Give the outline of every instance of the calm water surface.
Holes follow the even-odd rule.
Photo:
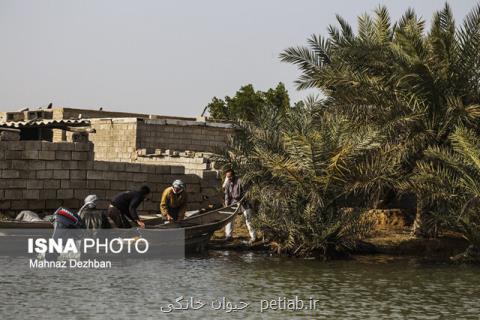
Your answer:
[[[257,253],[211,252],[206,256],[174,261],[131,261],[108,270],[34,270],[24,267],[26,259],[0,257],[0,319],[213,319],[289,319],[293,318],[316,319],[480,319],[480,267],[439,264],[421,264],[408,259],[392,262],[385,259],[362,259],[355,261],[322,262],[311,260],[288,259]],[[280,311],[276,310],[260,310],[263,299],[292,299],[296,296],[308,303],[311,297],[318,300],[315,310]],[[206,305],[200,309],[176,310],[166,314],[167,306],[181,296],[186,300],[191,298]],[[224,299],[232,305],[242,306],[249,304],[245,309],[227,313],[225,309],[213,310],[211,303]]]

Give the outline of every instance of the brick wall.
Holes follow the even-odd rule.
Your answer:
[[[130,118],[120,118],[116,119],[91,119],[91,127],[96,130],[96,133],[90,134],[89,139],[95,144],[95,159],[128,162],[133,162],[136,158],[136,150],[141,149],[148,149],[152,150],[159,149],[165,150],[210,152],[213,153],[219,149],[224,148],[230,136],[233,132],[233,129],[199,124],[194,121],[157,119],[153,120]]]
[[[189,124],[178,121],[178,125],[167,123],[163,124],[158,120],[146,120],[138,122],[137,137],[137,149],[143,149],[156,148],[169,149],[181,151],[189,150],[189,151],[212,152],[225,147],[232,130],[220,127],[209,126],[198,124]]]
[[[136,156],[137,142],[137,118],[128,118],[124,119],[116,119],[94,120],[91,123],[91,127],[97,132],[89,135],[89,139],[94,143],[95,159],[100,160],[104,160],[124,162],[132,162]]]
[[[216,171],[206,171],[201,176],[194,174],[186,174],[183,166],[150,165],[146,164],[99,161],[93,160],[93,143],[71,143],[67,142],[55,143],[40,141],[0,141],[0,211],[8,213],[17,213],[21,210],[28,209],[39,212],[51,212],[59,206],[64,206],[74,209],[80,207],[85,196],[89,194],[97,194],[102,200],[99,205],[100,209],[105,209],[109,199],[119,192],[138,187],[146,182],[152,189],[151,200],[145,203],[139,210],[143,213],[153,213],[158,211],[161,192],[175,179],[180,178],[186,182],[190,200],[189,209],[197,209],[220,200],[218,192],[219,182]],[[203,199],[208,196],[208,200]]]

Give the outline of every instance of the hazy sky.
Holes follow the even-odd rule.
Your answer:
[[[293,83],[299,73],[294,66],[280,62],[277,55],[288,46],[302,45],[312,33],[325,34],[328,25],[335,22],[335,13],[339,14],[356,26],[356,16],[364,12],[370,12],[379,4],[386,4],[395,20],[410,6],[420,15],[429,21],[434,10],[442,8],[444,1],[382,1],[374,0],[356,1],[334,0],[330,1],[310,0],[285,1],[281,0],[190,0],[128,0],[56,0],[0,0],[0,111],[14,110],[24,107],[38,107],[52,102],[56,106],[95,108],[156,114],[187,116],[199,115],[213,96],[222,97],[233,94],[243,85],[250,83],[258,90],[265,90],[281,82],[285,83],[293,101],[301,100],[308,92],[295,90]],[[450,2],[458,23],[478,1],[459,0]]]

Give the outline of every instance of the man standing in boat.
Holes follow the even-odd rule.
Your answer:
[[[229,206],[238,202],[242,199],[245,193],[240,178],[236,176],[233,169],[228,169],[225,173],[225,180],[223,184],[224,196],[225,202],[225,206]],[[245,218],[245,222],[250,236],[250,242],[252,243],[256,240],[255,231],[251,224],[252,209],[249,204],[245,201],[243,201],[240,209],[243,213]],[[232,236],[235,219],[234,219],[225,226],[225,234],[226,240],[231,240]]]
[[[162,195],[160,206],[160,210],[165,219],[170,223],[179,221],[184,219],[187,205],[188,197],[186,190],[185,191],[186,187],[184,182],[180,180],[175,180],[172,184],[172,186],[165,189]]]
[[[141,221],[138,215],[137,210],[138,206],[145,200],[146,196],[150,193],[150,188],[144,184],[138,191],[127,191],[120,193],[113,197],[110,204],[108,208],[108,216],[114,223],[118,228],[130,228],[131,226],[129,220],[134,221],[140,228],[144,228],[145,224]]]

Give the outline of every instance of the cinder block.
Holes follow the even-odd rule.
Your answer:
[[[93,149],[93,144],[90,142],[75,142],[74,145],[74,150],[77,151],[89,151]]]
[[[32,150],[24,150],[22,154],[22,159],[27,159],[36,160],[38,159],[39,151],[35,150],[31,151]]]
[[[22,196],[23,194],[23,199],[39,199],[40,195],[40,191],[39,190],[35,190],[31,189],[33,190],[23,190]]]
[[[155,172],[158,174],[169,174],[171,173],[171,169],[170,166],[160,165],[156,166],[155,167]]]
[[[55,160],[55,151],[49,151],[43,150],[38,152],[38,159],[43,160]]]
[[[5,189],[26,188],[27,182],[27,180],[23,179],[2,179],[1,182],[1,187]]]
[[[23,197],[23,191],[20,189],[9,189],[5,190],[5,199],[11,199],[13,200],[18,199],[22,199]]]
[[[47,161],[46,164],[46,168],[47,170],[51,169],[55,170],[62,169],[62,161],[58,160],[53,161],[53,160],[51,161]]]
[[[11,201],[11,206],[10,208],[14,210],[22,210],[29,209],[27,200],[13,200],[15,201]]]
[[[45,202],[45,208],[48,209],[52,210],[52,214],[54,209],[55,210],[63,205],[63,201],[61,200],[55,199],[55,197],[48,199]]]
[[[87,179],[90,180],[100,180],[104,178],[103,176],[103,172],[101,171],[87,171]]]
[[[84,170],[89,169],[94,169],[94,162],[92,161],[77,161],[76,164],[77,164],[77,168],[76,169]]]
[[[109,189],[110,187],[110,181],[106,180],[96,180],[95,183],[95,188],[98,189]]]
[[[28,161],[26,160],[14,160],[16,161],[12,161],[12,165],[11,168],[17,170],[23,170],[27,168],[28,168]]]
[[[66,160],[68,161],[61,161],[62,170],[63,169],[74,170],[78,169],[78,161],[69,160],[71,161]]]
[[[21,179],[25,179],[29,180],[36,179],[36,171],[32,170],[21,170],[19,171],[20,175],[19,178]]]
[[[19,178],[20,176],[20,171],[18,170],[2,170],[1,173],[1,177],[6,179],[10,179]]]
[[[71,188],[70,181],[71,180],[61,180],[61,184],[60,188],[63,189],[67,189]]]
[[[46,163],[45,161],[37,160],[30,160],[32,161],[28,161],[28,163],[26,167],[23,169],[28,168],[28,170],[42,170],[46,169]]]
[[[42,150],[47,151],[53,151],[58,150],[58,146],[57,143],[48,142],[44,141],[42,141]]]
[[[14,160],[22,159],[22,157],[23,151],[19,151],[7,150],[5,152],[5,159],[7,160],[11,159]]]
[[[28,200],[28,208],[32,210],[43,210],[46,208],[45,205],[45,200]]]
[[[156,173],[156,169],[155,167],[157,166],[153,165],[143,165],[145,166],[141,166],[145,169],[143,170],[142,171],[142,172],[150,174],[154,174]]]
[[[95,187],[95,180],[87,180],[86,183],[86,188],[89,189],[94,189]],[[88,173],[87,174],[88,176]]]
[[[126,168],[126,166],[127,164],[120,162],[110,162],[109,164],[110,170],[115,171],[127,171]]]
[[[36,178],[39,179],[52,179],[53,177],[53,170],[40,170],[36,172]]]
[[[172,175],[179,174],[180,174],[180,175],[185,173],[185,167],[181,166],[171,166],[171,173]]]
[[[45,189],[59,189],[61,184],[60,181],[61,180],[56,180],[48,179],[43,181],[43,185]]]
[[[57,190],[57,199],[72,199],[74,196],[74,190],[72,189],[59,189],[61,190]]]
[[[74,197],[78,199],[83,199],[87,197],[90,193],[89,190],[85,189],[75,189],[74,192]]]
[[[134,173],[136,174],[132,174],[132,179],[128,179],[130,180],[133,180],[135,182],[141,182],[145,183],[147,180],[148,175],[147,174],[139,173]]]
[[[111,189],[116,190],[125,190],[126,188],[126,183],[123,181],[111,181],[110,186]]]
[[[107,171],[111,168],[109,168],[109,164],[108,162],[100,161],[95,161],[93,164],[93,168],[96,170],[103,171]]]
[[[72,160],[79,160],[84,161],[88,160],[88,153],[86,152],[78,152],[74,151],[73,153],[72,151]]]
[[[73,189],[83,189],[87,188],[87,181],[85,180],[70,180],[70,187]],[[93,180],[92,182],[94,182]]]
[[[42,142],[40,141],[22,141],[24,144],[24,150],[33,151],[37,151],[42,150]]]
[[[24,141],[9,141],[5,144],[7,145],[7,150],[10,150],[21,151],[25,150],[25,145]]]
[[[69,179],[69,170],[53,170],[53,178],[56,179]]]
[[[102,172],[102,175],[103,179],[112,181],[116,181],[123,180],[121,176],[120,178],[120,173],[116,172]]]
[[[12,167],[12,162],[14,161],[10,160],[1,160],[0,163],[0,169],[11,169]]]
[[[75,147],[74,143],[70,142],[57,142],[58,150],[65,151],[74,151]]]
[[[141,172],[141,165],[138,164],[128,163],[126,164],[125,165],[125,171],[127,172],[131,172],[135,173],[137,172]]]
[[[27,189],[43,189],[44,187],[44,182],[45,181],[36,179],[37,180],[28,180],[27,183]]]
[[[42,189],[44,190],[40,190],[40,199],[44,199],[47,200],[52,199],[56,199],[57,194],[57,189]]]
[[[80,180],[84,179],[83,180],[87,178],[87,172],[84,170],[71,170],[70,173],[70,179],[75,179]]]
[[[56,151],[55,154],[55,158],[58,160],[72,160],[72,152],[66,151]]]
[[[200,178],[198,176],[194,175],[186,175],[181,178],[184,182],[188,184],[195,183],[200,183]]]

